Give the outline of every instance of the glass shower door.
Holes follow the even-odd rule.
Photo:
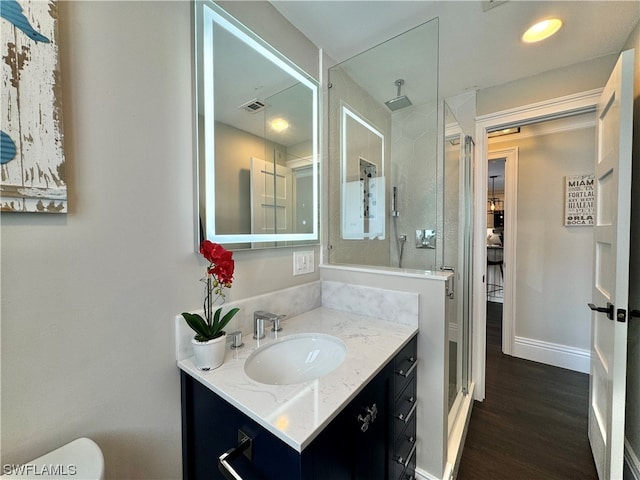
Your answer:
[[[447,320],[448,370],[448,391],[449,425],[453,423],[462,397],[468,393],[470,368],[469,341],[471,278],[471,238],[472,226],[471,222],[472,202],[472,165],[473,143],[471,137],[464,134],[450,107],[445,102],[445,129],[443,177],[443,221],[442,264],[441,269],[451,271],[453,275],[452,287],[449,291]]]

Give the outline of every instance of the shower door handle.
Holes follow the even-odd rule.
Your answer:
[[[455,291],[454,282],[455,276],[451,276],[451,277],[447,283],[446,287],[446,294],[448,298],[453,300],[454,298]],[[440,270],[444,272],[448,272],[455,273],[455,267],[451,266],[442,266],[441,265]]]

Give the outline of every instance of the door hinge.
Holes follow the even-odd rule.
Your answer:
[[[617,309],[616,319],[618,322],[625,323],[626,321],[626,310],[624,309]]]

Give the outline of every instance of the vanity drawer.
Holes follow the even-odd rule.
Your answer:
[[[415,375],[409,380],[409,383],[404,390],[396,400],[393,411],[393,438],[396,439],[405,429],[409,425],[413,422],[414,430],[415,430],[415,423],[417,401],[416,390],[416,380]],[[413,434],[415,437],[415,432]]]
[[[406,387],[410,380],[415,377],[415,371],[417,364],[417,341],[415,336],[401,351],[394,359],[394,398],[398,398],[401,393]]]
[[[416,447],[416,439],[415,432],[416,428],[414,416],[405,430],[396,441],[393,455],[391,461],[392,465],[390,478],[395,479],[403,479],[410,478],[415,469]]]

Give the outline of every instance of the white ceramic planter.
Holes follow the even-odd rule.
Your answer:
[[[226,342],[226,333],[218,338],[204,342],[197,341],[195,338],[192,338],[192,346],[194,354],[194,361],[197,368],[204,371],[211,370],[218,368],[224,361]]]

